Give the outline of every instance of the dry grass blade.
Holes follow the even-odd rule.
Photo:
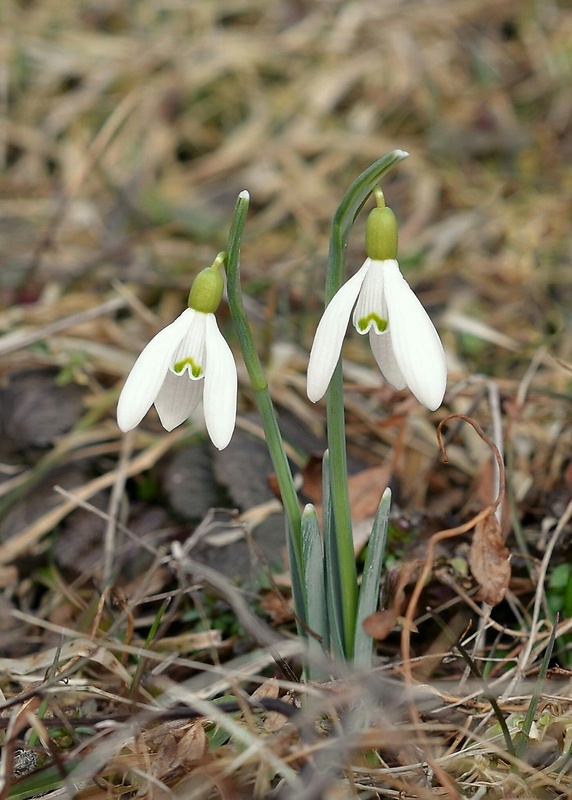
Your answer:
[[[61,797],[81,782],[80,796],[235,798],[401,797],[562,798],[569,795],[572,708],[568,683],[572,664],[572,471],[570,219],[572,201],[570,59],[572,18],[565,3],[477,0],[394,3],[286,0],[114,3],[3,0],[0,13],[0,702],[9,734],[2,751],[3,791]],[[269,468],[245,375],[241,374],[237,455],[209,451],[196,425],[165,435],[152,412],[131,440],[120,437],[113,415],[120,383],[149,337],[181,313],[193,277],[223,247],[236,194],[248,188],[252,199],[241,259],[247,307],[293,464],[300,468],[324,450],[324,413],[306,400],[307,353],[323,306],[323,279],[330,222],[343,191],[367,165],[397,147],[412,154],[382,187],[400,222],[400,264],[442,334],[451,372],[445,410],[429,414],[383,381],[362,337],[348,336],[344,346],[347,433],[357,529],[367,518],[373,478],[391,485],[394,500],[381,614],[371,620],[380,667],[366,676],[330,663],[331,683],[298,684],[302,644],[293,634],[282,518],[267,481]],[[433,617],[441,618],[477,667],[513,738],[520,735],[518,775],[480,684],[471,677]],[[29,753],[29,726],[37,732],[33,775],[12,777],[12,750]],[[305,710],[287,718],[249,702],[259,685],[278,694],[268,699]],[[361,217],[347,247],[347,275],[364,260]],[[447,429],[448,466],[440,464],[435,427],[450,412],[458,416]],[[503,455],[495,476],[490,447],[461,420],[475,420]],[[177,691],[190,714],[193,697],[205,702],[217,719],[184,718]],[[236,353],[233,328],[222,303],[219,323]],[[506,476],[505,510],[491,502]],[[45,678],[61,644],[61,673]],[[209,701],[233,692],[219,707]]]

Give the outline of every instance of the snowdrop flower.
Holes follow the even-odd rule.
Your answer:
[[[202,397],[206,425],[210,438],[218,449],[223,450],[231,439],[236,420],[237,370],[232,352],[219,330],[214,314],[222,297],[224,281],[219,269],[227,256],[221,252],[211,267],[199,273],[192,285],[188,301],[188,308],[173,322],[155,336],[144,349],[133,366],[121,393],[117,410],[117,421],[121,430],[127,432],[139,424],[153,403],[163,426],[170,431],[188,418]]]
[[[438,334],[426,311],[402,275],[397,260],[397,223],[393,212],[383,205],[371,211],[367,221],[366,238],[367,258],[361,269],[340,288],[327,307],[317,329],[311,352],[307,377],[307,393],[310,401],[317,402],[326,391],[339,358],[346,329],[353,308],[353,324],[360,335],[368,333],[373,355],[385,379],[398,390],[408,387],[420,402],[432,411],[442,403],[446,386],[447,372],[444,350]],[[375,195],[379,203],[383,203],[383,196],[380,191]]]

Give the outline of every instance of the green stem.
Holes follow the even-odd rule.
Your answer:
[[[328,445],[330,457],[331,496],[339,570],[338,586],[341,593],[341,603],[343,611],[344,645],[347,659],[352,658],[354,646],[358,591],[349,500],[346,452],[342,370],[340,361],[335,370],[327,393],[327,411]],[[386,172],[406,157],[407,153],[396,150],[376,161],[361,174],[347,191],[336,212],[332,225],[326,284],[326,306],[342,285],[343,270],[350,231],[357,216],[379,180]]]
[[[227,284],[228,302],[264,430],[267,444],[274,468],[288,523],[288,528],[292,541],[295,563],[290,566],[292,570],[296,569],[300,577],[304,576],[303,564],[300,508],[289,464],[284,449],[282,439],[267,383],[248,322],[243,303],[240,285],[240,246],[249,204],[248,192],[241,192],[238,198],[230,231],[227,264]],[[305,620],[305,609],[296,608],[296,613]]]

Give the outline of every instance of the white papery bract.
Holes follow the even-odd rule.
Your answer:
[[[178,318],[155,336],[144,349],[133,366],[119,398],[117,413],[118,425],[125,433],[137,426],[154,403],[163,427],[170,431],[188,418],[202,397],[206,425],[210,438],[218,449],[223,450],[231,439],[236,420],[237,370],[232,352],[219,330],[213,313],[204,313],[188,307]]]
[[[368,333],[373,355],[385,379],[397,389],[409,388],[418,400],[430,410],[434,410],[441,404],[446,387],[447,371],[445,356],[440,338],[426,311],[402,275],[397,261],[393,259],[379,261],[368,258],[358,272],[340,288],[327,307],[317,329],[310,356],[307,379],[307,391],[309,399],[315,402],[324,395],[340,356],[343,340],[354,305],[353,323],[360,334]]]

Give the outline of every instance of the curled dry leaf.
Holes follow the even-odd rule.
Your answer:
[[[469,554],[469,564],[472,574],[480,586],[479,598],[490,605],[495,605],[503,600],[510,581],[511,571],[509,560],[509,550],[505,547],[501,528],[495,516],[493,512],[476,524]]]

